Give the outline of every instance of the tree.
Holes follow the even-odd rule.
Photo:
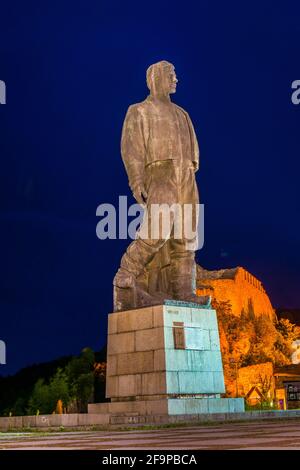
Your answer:
[[[3,416],[10,416],[8,415],[17,416],[22,416],[26,414],[27,405],[27,401],[28,401],[25,397],[19,396],[12,407],[9,407],[3,410]]]
[[[283,366],[291,363],[292,344],[296,339],[300,338],[300,327],[290,322],[288,319],[283,318],[276,322],[275,326],[277,331],[277,338],[275,344],[275,363],[279,366]]]
[[[56,374],[50,379],[50,383],[46,384],[43,379],[39,379],[36,383],[33,390],[32,394],[29,400],[28,409],[28,414],[35,414],[38,412],[44,414],[49,414],[55,411],[58,400],[62,400],[64,406],[66,407],[70,400],[70,395],[68,382],[66,373],[62,369],[58,368]]]
[[[291,363],[291,347],[294,340],[300,338],[300,327],[296,326],[286,319],[275,321],[266,315],[255,315],[252,300],[249,301],[247,313],[244,309],[239,316],[233,315],[230,303],[229,301],[220,301],[213,300],[213,307],[217,312],[224,372],[227,393],[234,394],[236,372],[238,368],[272,361],[271,362],[278,366],[286,365]]]
[[[300,339],[300,327],[292,323],[287,319],[285,318],[281,318],[277,323],[276,327],[277,329],[281,334],[290,344],[294,341],[298,339]]]
[[[34,415],[40,413],[44,414],[48,414],[53,411],[50,398],[48,385],[46,385],[43,379],[39,379],[36,383],[33,390],[32,394],[29,400],[27,413],[30,415]]]
[[[88,402],[92,399],[94,390],[94,375],[95,353],[89,348],[82,349],[81,356],[72,359],[66,369],[71,395],[77,406],[77,410],[80,412],[86,412]]]
[[[49,385],[49,394],[51,401],[51,405],[53,408],[53,412],[56,408],[58,400],[61,400],[64,408],[66,408],[70,400],[70,392],[67,374],[62,368],[58,368],[56,373],[51,379]]]
[[[216,309],[221,340],[221,349],[223,357],[223,361],[226,363],[228,362],[232,364],[243,363],[248,354],[254,339],[255,333],[253,324],[245,313],[240,316],[232,314],[231,305],[229,301],[225,302],[220,302],[214,301],[212,306]],[[224,334],[226,338],[222,338]]]
[[[271,375],[264,373],[259,373],[258,376],[258,385],[263,395],[267,401],[271,401],[271,394],[273,389],[274,381],[274,377]]]

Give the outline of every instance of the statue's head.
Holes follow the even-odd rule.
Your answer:
[[[161,61],[151,65],[147,70],[146,77],[147,81],[147,85],[152,95],[167,95],[176,92],[176,85],[178,81],[176,75],[174,66],[170,63],[166,61]]]

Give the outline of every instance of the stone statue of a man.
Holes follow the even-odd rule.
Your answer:
[[[199,149],[194,129],[188,113],[170,101],[170,94],[175,93],[177,82],[174,66],[165,60],[150,66],[147,71],[147,85],[151,93],[144,101],[130,106],[127,112],[123,127],[121,143],[121,152],[128,176],[130,186],[136,201],[146,208],[144,223],[147,222],[150,228],[152,222],[150,208],[162,204],[183,206],[188,204],[195,208],[199,202],[198,192],[195,177],[199,164]],[[191,247],[192,240],[187,240],[184,234],[180,237],[174,237],[174,219],[171,220],[171,233],[163,234],[159,228],[159,237],[141,237],[142,228],[121,259],[121,265],[114,279],[114,310],[118,311],[160,303],[164,299],[182,300],[202,304],[207,302],[207,298],[196,296],[194,292],[196,274],[194,251]],[[144,274],[153,261],[167,246],[168,268],[164,275],[165,279],[163,293],[157,280],[156,288],[149,289]],[[158,262],[156,271],[162,271],[162,263]]]

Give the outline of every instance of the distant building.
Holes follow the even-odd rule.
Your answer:
[[[275,368],[271,362],[268,362],[240,368],[238,371],[237,381],[238,395],[244,397],[249,405],[258,405],[267,402],[273,404],[274,408],[283,409],[289,409],[300,408],[300,365],[289,365]]]
[[[275,384],[276,388],[276,396],[280,406],[283,409],[291,409],[300,408],[300,365],[291,364],[293,365],[289,365],[281,367],[276,367],[274,371]]]

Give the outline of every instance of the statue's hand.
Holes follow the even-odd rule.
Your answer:
[[[196,173],[198,171],[199,167],[199,163],[193,162],[194,170]]]
[[[141,206],[145,206],[147,198],[147,193],[143,184],[138,184],[140,185],[136,185],[133,189],[133,195],[139,205],[140,204]]]

